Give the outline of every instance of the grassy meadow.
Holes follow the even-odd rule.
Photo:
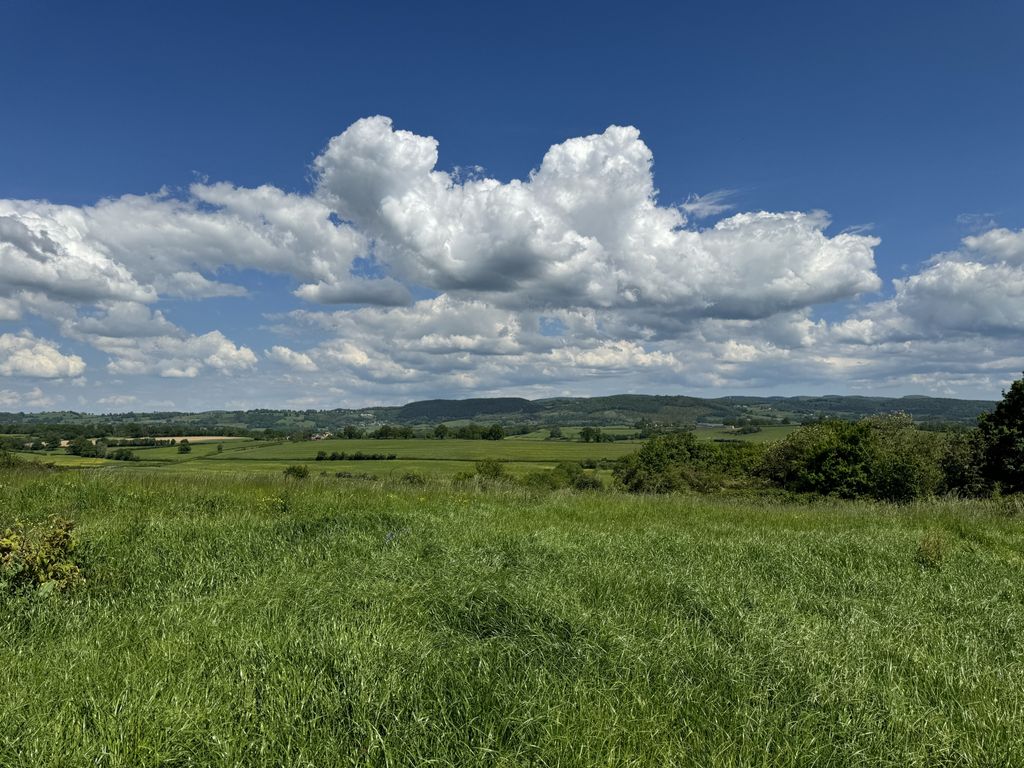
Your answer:
[[[579,427],[564,427],[562,440],[549,440],[549,428],[511,437],[500,441],[448,439],[335,439],[319,441],[257,441],[245,438],[209,439],[192,443],[189,453],[179,453],[178,446],[131,447],[139,462],[128,462],[66,455],[63,451],[17,454],[22,458],[63,467],[105,467],[112,471],[158,470],[175,474],[198,472],[222,474],[228,473],[279,474],[289,465],[307,465],[311,472],[363,474],[381,477],[400,477],[411,472],[440,478],[473,472],[476,461],[492,459],[502,462],[507,473],[518,476],[551,469],[561,462],[609,462],[636,451],[642,440],[623,440],[607,443],[586,443],[578,441]],[[741,440],[745,442],[768,442],[782,439],[798,427],[785,425],[764,427],[760,433],[735,434],[721,428],[698,428],[694,434],[701,440]],[[333,453],[394,454],[394,460],[316,461],[318,451]],[[623,426],[603,428],[602,432],[624,436],[635,434],[635,429]]]
[[[1004,766],[1024,764],[1024,523],[1013,501],[933,501],[900,507],[869,503],[691,496],[647,497],[613,493],[533,492],[511,485],[434,480],[420,486],[314,477],[301,482],[244,473],[241,460],[207,458],[188,462],[238,468],[239,472],[86,471],[0,473],[0,524],[63,515],[77,520],[87,581],[66,594],[0,597],[0,766],[556,766]]]

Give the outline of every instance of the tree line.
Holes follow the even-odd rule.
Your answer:
[[[940,494],[974,497],[1024,492],[1024,378],[1015,381],[992,412],[981,416],[974,429],[942,432],[918,429],[910,417],[902,414],[869,417],[857,421],[827,420],[801,427],[778,443],[763,445],[737,442],[711,443],[698,441],[690,431],[653,436],[638,452],[620,460],[612,471],[618,484],[632,492],[659,493],[686,489],[709,490],[732,486],[772,486],[795,492],[835,496],[848,499],[867,498],[899,502]]]

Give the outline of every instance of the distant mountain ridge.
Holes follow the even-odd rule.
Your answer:
[[[264,409],[229,411],[94,414],[69,411],[34,413],[0,413],[0,424],[11,426],[26,424],[77,424],[100,423],[178,424],[204,428],[225,427],[242,429],[307,430],[333,430],[349,425],[383,424],[424,425],[448,421],[502,422],[507,424],[564,425],[593,425],[632,424],[642,420],[667,425],[684,425],[746,418],[797,423],[818,418],[856,419],[883,413],[905,412],[919,422],[973,425],[980,414],[994,409],[995,401],[909,396],[897,398],[834,395],[778,397],[729,396],[718,398],[702,398],[678,395],[646,395],[626,394],[600,397],[563,397],[532,400],[514,397],[423,400],[399,406],[379,406],[356,409],[306,410]]]

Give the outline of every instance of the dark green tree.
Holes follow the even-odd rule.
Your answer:
[[[698,488],[704,486],[708,467],[713,461],[715,450],[712,446],[698,442],[691,432],[679,432],[654,437],[648,440],[638,452],[620,459],[612,471],[616,479],[626,490],[637,493],[665,493],[687,488]]]
[[[983,449],[983,472],[986,478],[999,486],[1002,491],[1010,493],[1024,492],[1024,377],[1013,382],[1009,390],[1003,392],[1003,397],[992,413],[983,415],[979,420],[979,430]]]

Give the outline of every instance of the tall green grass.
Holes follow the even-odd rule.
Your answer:
[[[557,493],[434,482],[418,487],[312,478],[301,483],[253,476],[11,472],[0,475],[0,517],[30,521],[58,514],[76,519],[84,548],[86,584],[66,597],[0,596],[0,766],[672,765],[716,766],[901,765],[1024,765],[1024,527],[1008,502],[933,502],[909,506]]]

